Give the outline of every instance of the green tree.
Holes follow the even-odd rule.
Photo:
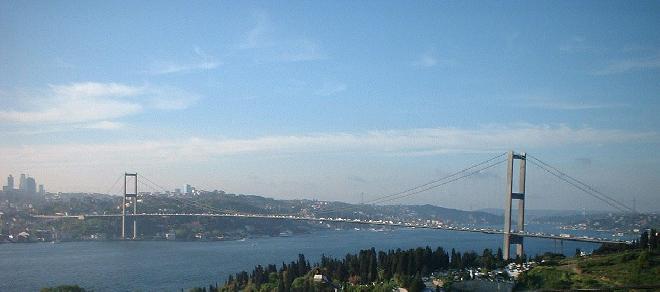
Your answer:
[[[283,292],[287,291],[285,289],[284,281],[282,275],[284,273],[278,273],[277,288],[277,292]]]
[[[411,292],[418,292],[422,291],[425,287],[425,286],[420,275],[418,274],[412,278],[409,285],[408,286],[408,291]]]

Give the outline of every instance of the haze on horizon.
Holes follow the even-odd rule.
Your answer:
[[[0,177],[28,173],[53,192],[105,192],[122,172],[139,172],[172,190],[186,183],[205,189],[286,198],[302,198],[356,202],[394,193],[461,169],[508,150],[526,151],[597,187],[605,193],[630,205],[635,198],[638,211],[660,211],[660,160],[659,147],[660,114],[660,1],[581,1],[487,2],[479,1],[405,2],[401,1],[245,2],[152,3],[67,1],[0,1],[0,150]],[[395,202],[406,204],[430,204],[461,209],[502,208],[504,192],[504,167],[498,167],[469,179]],[[530,166],[528,172],[528,209],[610,209],[606,205]]]

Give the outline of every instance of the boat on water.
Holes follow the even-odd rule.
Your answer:
[[[290,237],[292,234],[292,232],[288,231],[283,231],[285,232],[280,232],[279,235],[281,237]]]

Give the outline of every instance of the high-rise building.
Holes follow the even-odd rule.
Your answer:
[[[7,179],[7,186],[9,190],[13,190],[14,188],[14,177],[10,174]]]
[[[45,196],[45,191],[44,186],[43,184],[39,184],[38,189],[39,194],[43,196],[44,194]]]
[[[191,194],[192,192],[192,186],[189,184],[185,184],[182,191],[183,191],[183,194]]]
[[[28,194],[36,194],[36,183],[35,179],[31,177],[27,177],[26,179],[25,188],[25,192]]]
[[[26,185],[26,176],[25,174],[21,174],[19,182],[19,190],[24,191],[25,191]]]

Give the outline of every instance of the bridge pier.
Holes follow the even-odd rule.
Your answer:
[[[507,260],[511,258],[510,249],[511,244],[516,244],[516,253],[518,256],[522,256],[524,252],[523,241],[523,237],[512,232],[511,225],[512,202],[514,199],[518,200],[517,228],[516,233],[524,231],[525,188],[526,166],[526,154],[524,153],[517,154],[512,151],[508,151],[507,169],[506,196],[504,218],[503,258]],[[520,160],[518,192],[513,193],[514,160]]]
[[[133,213],[131,217],[133,218],[133,239],[137,239],[137,224],[136,220],[137,208],[137,195],[138,191],[137,186],[137,173],[125,173],[124,178],[124,193],[122,209],[122,220],[121,239],[126,239],[126,221],[126,205],[127,199],[133,203]],[[134,185],[133,191],[128,191],[128,177],[134,177]]]

